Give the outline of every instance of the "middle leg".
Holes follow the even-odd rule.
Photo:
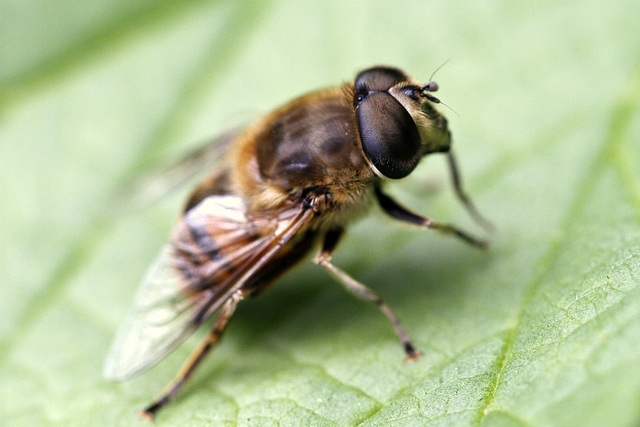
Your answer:
[[[405,330],[402,326],[399,319],[384,300],[372,290],[365,285],[349,276],[348,274],[331,263],[331,257],[332,253],[335,248],[342,233],[341,229],[328,232],[326,235],[321,253],[314,259],[314,263],[322,266],[349,291],[359,298],[373,302],[389,320],[402,344],[405,352],[407,361],[411,361],[418,358],[422,355],[413,345]]]

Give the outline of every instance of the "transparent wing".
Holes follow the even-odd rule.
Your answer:
[[[125,380],[155,364],[180,343],[195,327],[192,321],[193,312],[198,306],[198,301],[180,297],[180,280],[173,268],[173,248],[167,244],[163,248],[145,276],[133,303],[113,341],[103,368],[103,374],[106,378],[114,380]]]
[[[234,196],[209,196],[188,212],[175,227],[170,244],[165,245],[147,273],[129,311],[110,348],[103,370],[104,377],[114,380],[125,380],[149,368],[162,359],[217,310],[235,291],[239,289],[285,245],[297,231],[313,217],[313,211],[301,205],[260,215],[248,215],[241,199]]]
[[[117,190],[113,209],[124,211],[136,210],[144,208],[173,191],[195,181],[200,181],[217,169],[220,161],[228,152],[241,130],[232,130],[204,144],[190,152],[177,161],[159,165],[151,164],[145,164],[145,172],[123,187]]]

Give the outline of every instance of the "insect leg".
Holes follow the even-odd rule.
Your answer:
[[[457,196],[463,204],[473,219],[486,230],[491,232],[494,228],[490,221],[489,221],[481,215],[470,199],[463,190],[460,174],[453,151],[449,151],[447,154],[447,158],[451,174],[452,182],[455,192]]]
[[[414,346],[400,322],[398,318],[395,314],[383,299],[365,285],[349,276],[348,274],[331,263],[331,255],[337,244],[343,230],[338,230],[327,233],[321,253],[314,260],[315,263],[322,266],[348,290],[358,297],[365,300],[373,302],[391,322],[393,327],[403,346],[406,356],[406,361],[411,361],[418,358],[422,355]]]
[[[451,225],[434,222],[431,218],[421,216],[410,211],[382,192],[381,188],[375,187],[375,194],[380,205],[385,212],[392,217],[398,220],[416,225],[424,228],[436,230],[446,234],[451,234],[474,246],[484,249],[488,247],[487,241],[471,236],[470,234]]]
[[[182,388],[186,383],[200,363],[219,339],[227,324],[234,312],[239,301],[245,297],[241,290],[237,290],[222,306],[220,314],[216,320],[212,329],[204,340],[200,345],[191,355],[174,380],[169,385],[163,395],[156,400],[146,408],[140,412],[140,416],[151,421],[157,411],[168,403]]]

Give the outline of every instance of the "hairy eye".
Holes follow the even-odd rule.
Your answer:
[[[364,86],[368,87],[371,91],[386,91],[397,83],[407,79],[407,77],[404,73],[397,69],[389,67],[375,67],[363,71],[357,76],[354,84],[356,88]]]
[[[370,162],[379,174],[387,178],[396,179],[405,177],[415,169],[421,157],[421,138],[417,127],[411,116],[400,102],[387,92],[374,92],[365,98],[357,110],[357,122],[363,150]]]

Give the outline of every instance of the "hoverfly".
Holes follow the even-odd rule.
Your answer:
[[[383,192],[384,181],[404,178],[412,172],[424,156],[433,153],[447,153],[456,193],[472,216],[480,223],[486,224],[462,189],[455,160],[450,150],[451,138],[446,119],[434,108],[440,101],[431,94],[439,88],[433,80],[423,85],[396,68],[379,66],[361,71],[352,83],[313,92],[291,102],[260,119],[223,147],[226,151],[213,174],[194,191],[173,231],[170,238],[147,273],[130,310],[112,345],[104,366],[104,377],[114,380],[126,380],[156,364],[215,313],[217,318],[206,338],[193,353],[175,379],[161,396],[142,411],[141,415],[149,419],[178,393],[208,352],[217,342],[240,300],[261,294],[279,276],[299,262],[318,244],[319,252],[313,261],[322,266],[343,285],[358,296],[375,304],[390,321],[403,346],[408,361],[420,356],[396,316],[382,298],[332,263],[331,257],[347,225],[367,210],[375,200],[390,217],[422,227],[452,234],[475,246],[484,247],[484,242],[450,225],[441,224],[409,211]]]

